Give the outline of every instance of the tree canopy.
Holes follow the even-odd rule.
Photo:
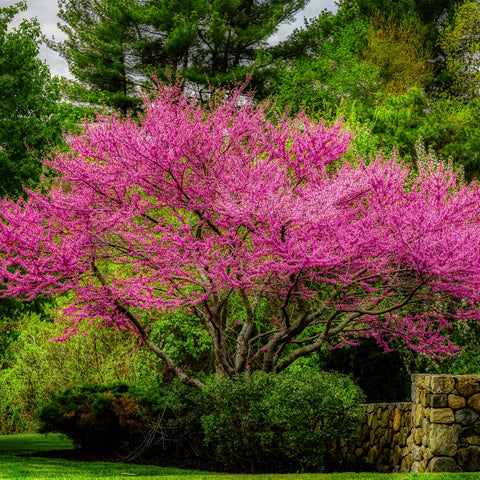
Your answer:
[[[56,115],[59,96],[58,89],[51,79],[48,67],[37,58],[41,36],[38,22],[34,19],[22,21],[18,27],[11,28],[11,21],[15,15],[26,9],[26,5],[20,2],[13,6],[0,8],[0,83],[2,87],[0,91],[0,195],[16,195],[23,192],[23,185],[32,186],[39,181],[42,167],[38,158],[44,155],[49,144],[56,144],[61,138],[60,120]]]
[[[137,0],[59,0],[61,21],[60,27],[68,38],[61,42],[49,41],[49,45],[66,59],[78,84],[68,90],[73,97],[99,105],[104,104],[125,113],[139,104],[139,87],[149,81],[152,73],[164,78],[168,69],[172,73],[179,72],[195,86],[217,85],[245,80],[247,72],[257,61],[259,68],[254,71],[260,87],[263,79],[262,69],[271,63],[271,59],[262,53],[267,47],[267,40],[276,30],[281,23],[291,21],[309,0],[290,0],[286,2],[278,0],[245,1],[235,0],[171,0],[167,2],[156,0],[141,1]]]
[[[352,136],[340,125],[313,124],[304,116],[269,121],[265,105],[256,105],[240,91],[214,97],[206,107],[186,98],[178,87],[161,88],[153,101],[145,100],[145,114],[139,121],[111,116],[85,126],[85,134],[69,138],[70,152],[58,154],[45,162],[59,177],[49,193],[29,192],[29,197],[16,202],[7,199],[1,202],[0,236],[2,295],[31,299],[37,296],[73,291],[72,304],[62,311],[67,324],[62,340],[82,330],[83,321],[137,331],[147,346],[185,383],[201,387],[199,380],[190,377],[147,333],[152,320],[179,310],[186,311],[210,338],[216,373],[229,377],[255,369],[279,373],[297,359],[328,346],[355,342],[370,336],[386,349],[393,340],[401,340],[414,350],[441,356],[456,351],[443,332],[452,320],[468,319],[478,314],[480,278],[479,186],[463,184],[451,169],[426,158],[417,175],[395,158],[341,160]]]

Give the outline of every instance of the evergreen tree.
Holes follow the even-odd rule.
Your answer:
[[[167,70],[174,73],[182,69],[182,75],[195,85],[213,85],[244,80],[249,69],[257,62],[256,75],[262,78],[265,62],[258,62],[267,46],[267,40],[276,30],[280,23],[293,20],[295,14],[305,6],[308,0],[290,0],[286,2],[278,0],[130,0],[59,0],[61,23],[60,27],[67,36],[66,40],[58,43],[51,40],[49,45],[67,59],[72,73],[80,84],[77,97],[91,103],[104,104],[125,112],[137,103],[137,87],[145,82],[153,72],[159,77],[165,76]]]
[[[59,0],[59,18],[63,21],[58,25],[68,38],[60,43],[50,39],[47,44],[67,60],[71,72],[79,83],[69,89],[69,97],[92,104],[111,107],[125,113],[139,104],[136,92],[135,66],[136,62],[133,46],[136,38],[132,3],[118,0]]]

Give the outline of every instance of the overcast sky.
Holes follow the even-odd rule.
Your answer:
[[[63,40],[64,36],[57,26],[58,19],[56,15],[58,10],[57,0],[26,0],[29,9],[15,19],[15,23],[19,23],[22,18],[26,18],[37,17],[43,33],[50,39],[53,35],[57,41]],[[281,39],[295,28],[303,25],[304,18],[312,18],[318,16],[322,10],[327,9],[332,11],[336,11],[335,0],[310,0],[308,5],[297,17],[296,21],[289,25],[282,26],[274,38]],[[52,75],[57,76],[70,76],[66,62],[54,52],[42,45],[40,54],[41,58],[46,61],[50,68]],[[0,4],[8,6],[15,4],[18,0],[0,0]]]

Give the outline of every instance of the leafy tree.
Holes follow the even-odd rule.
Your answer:
[[[37,58],[41,35],[37,20],[23,20],[18,27],[11,28],[10,23],[15,15],[27,9],[25,3],[20,2],[13,6],[0,8],[0,83],[2,87],[0,91],[0,195],[8,194],[14,196],[23,192],[23,185],[31,186],[39,182],[43,166],[37,159],[45,154],[46,148],[51,144],[55,145],[61,138],[61,121],[56,115],[57,103],[60,99],[56,85],[51,80],[48,67]]]
[[[474,1],[467,1],[459,6],[455,11],[453,19],[444,29],[440,38],[439,43],[446,55],[446,63],[445,68],[452,81],[452,88],[455,95],[466,98],[477,97],[480,86],[480,74],[479,70],[480,62],[479,58],[480,46],[480,6]]]
[[[259,1],[249,0],[208,0],[204,19],[198,26],[199,45],[192,59],[192,71],[189,76],[194,82],[205,83],[204,76],[208,78],[210,83],[219,84],[237,82],[245,78],[245,67],[251,66],[259,57],[259,52],[267,47],[267,40],[276,30],[280,23],[293,20],[295,14],[303,8],[309,0],[263,0]]]
[[[387,19],[380,17],[371,23],[367,39],[368,44],[363,53],[365,60],[379,69],[378,81],[380,89],[384,92],[395,94],[406,93],[411,87],[424,88],[431,80],[432,68],[429,62],[429,53],[425,50],[420,26],[409,23],[398,24],[391,18]]]
[[[43,321],[39,314],[23,314],[17,322],[8,324],[17,332],[17,338],[9,345],[5,361],[0,372],[0,434],[35,432],[39,427],[36,412],[43,402],[47,402],[60,390],[90,382],[130,381],[135,382],[137,375],[135,371],[140,343],[133,333],[118,332],[111,329],[98,330],[94,325],[86,328],[87,335],[75,337],[66,342],[51,342],[58,332],[56,323]]]
[[[306,24],[305,29],[296,32],[285,42],[276,47],[278,55],[288,58],[292,54],[295,58],[281,63],[273,74],[274,81],[272,89],[278,108],[282,111],[287,110],[294,114],[301,110],[316,118],[336,119],[339,112],[349,108],[352,103],[359,105],[372,106],[378,73],[378,69],[361,59],[367,32],[368,25],[362,21],[324,12],[316,20]]]
[[[465,186],[448,167],[425,160],[416,175],[394,158],[340,162],[351,136],[337,124],[329,128],[311,123],[304,117],[270,122],[264,105],[255,106],[238,91],[214,98],[205,108],[186,98],[179,87],[161,89],[154,100],[145,102],[145,115],[140,122],[112,117],[86,126],[85,134],[68,139],[72,151],[45,161],[61,178],[48,194],[34,193],[27,200],[1,202],[0,261],[5,296],[33,297],[71,290],[76,298],[62,313],[67,323],[62,340],[82,330],[84,320],[135,331],[181,382],[201,388],[203,383],[189,376],[168,355],[163,345],[154,343],[148,334],[149,314],[158,320],[158,313],[182,310],[195,315],[198,327],[209,335],[216,374],[228,377],[259,369],[267,373],[283,371],[298,359],[330,345],[352,343],[370,336],[386,349],[391,342],[400,339],[412,349],[439,356],[457,351],[442,331],[453,321],[478,316],[480,248],[478,206],[480,191],[478,185]],[[266,300],[270,306],[258,322],[256,310]],[[244,310],[233,309],[231,300],[240,298]]]

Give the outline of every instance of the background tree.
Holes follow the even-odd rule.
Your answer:
[[[67,39],[61,42],[47,39],[47,44],[66,59],[70,70],[79,83],[69,85],[67,91],[71,98],[92,104],[112,107],[124,113],[140,104],[136,88],[138,81],[135,77],[135,58],[132,44],[135,40],[132,3],[115,0],[59,0],[59,8],[58,17],[62,20],[58,27],[66,34]]]
[[[348,110],[353,101],[358,109],[367,106],[372,107],[374,102],[373,93],[376,89],[378,69],[362,60],[362,53],[366,44],[368,24],[349,15],[347,18],[341,14],[333,15],[329,12],[324,12],[318,18],[305,24],[305,28],[297,31],[288,39],[272,49],[282,60],[277,63],[277,67],[272,73],[272,83],[271,94],[275,95],[279,111],[290,111],[293,115],[301,110],[316,118],[334,119]]]
[[[208,0],[205,16],[199,24],[198,30],[199,44],[193,58],[191,71],[187,78],[201,84],[205,84],[205,77],[214,85],[237,82],[245,79],[246,67],[251,67],[256,61],[261,59],[258,54],[267,47],[267,40],[277,29],[281,23],[292,21],[297,13],[307,4],[309,0],[290,0],[286,2],[278,0],[245,1],[237,0],[233,1],[229,0],[214,1]],[[257,82],[261,85],[263,61],[258,65]]]
[[[71,71],[81,86],[70,89],[70,94],[80,93],[79,97],[94,103],[111,106],[125,113],[128,109],[137,105],[136,88],[147,81],[152,73],[164,79],[167,69],[176,72],[181,69],[184,76],[194,85],[216,85],[226,82],[236,83],[245,79],[247,72],[261,56],[262,50],[266,48],[268,39],[282,22],[291,21],[296,13],[302,9],[308,0],[290,0],[286,2],[275,0],[250,1],[176,0],[163,1],[153,0],[146,2],[135,0],[124,1],[114,0],[60,0],[60,27],[68,37],[62,42],[49,41],[49,45],[67,59]],[[265,66],[262,60],[256,70],[253,82],[261,86],[262,70]]]
[[[479,57],[480,47],[480,6],[474,1],[467,1],[459,6],[455,11],[452,21],[445,27],[438,43],[445,53],[446,57],[445,67],[448,75],[451,79],[452,85],[452,90],[455,95],[468,99],[479,95],[480,81],[480,75],[479,71],[480,61]]]
[[[31,297],[69,291],[74,294],[73,303],[62,312],[68,322],[63,339],[81,330],[83,320],[136,331],[149,349],[165,362],[168,370],[183,382],[200,388],[201,382],[188,376],[147,333],[148,324],[159,314],[183,309],[196,317],[198,328],[209,335],[216,374],[228,377],[254,370],[279,373],[300,358],[333,344],[351,343],[370,336],[386,349],[393,340],[403,340],[410,348],[427,354],[448,355],[456,350],[442,332],[452,322],[478,315],[475,305],[480,299],[480,241],[477,210],[480,188],[460,183],[450,169],[426,161],[416,176],[394,158],[337,163],[347,149],[350,136],[337,125],[328,130],[322,125],[313,125],[304,117],[272,123],[266,119],[265,108],[242,100],[241,91],[204,109],[174,89],[161,89],[154,101],[148,102],[142,122],[108,118],[86,127],[85,134],[69,140],[72,150],[47,162],[62,178],[49,194],[36,193],[17,203],[5,199],[1,204],[0,261],[5,296]]]
[[[429,61],[429,53],[425,48],[420,25],[411,23],[396,23],[394,18],[378,17],[371,22],[367,38],[367,45],[363,52],[363,56],[366,61],[379,68],[378,82],[379,90],[397,95],[401,93],[406,93],[411,87],[424,88],[432,79],[432,67]]]
[[[37,20],[23,20],[18,27],[12,28],[10,24],[15,15],[27,9],[25,3],[18,3],[14,6],[0,8],[0,83],[2,87],[0,91],[0,195],[8,194],[14,196],[22,193],[24,184],[31,187],[38,182],[42,171],[42,165],[38,159],[46,153],[46,148],[59,142],[61,138],[61,122],[57,114],[57,103],[60,99],[57,86],[51,79],[48,67],[37,58],[41,35]]]

